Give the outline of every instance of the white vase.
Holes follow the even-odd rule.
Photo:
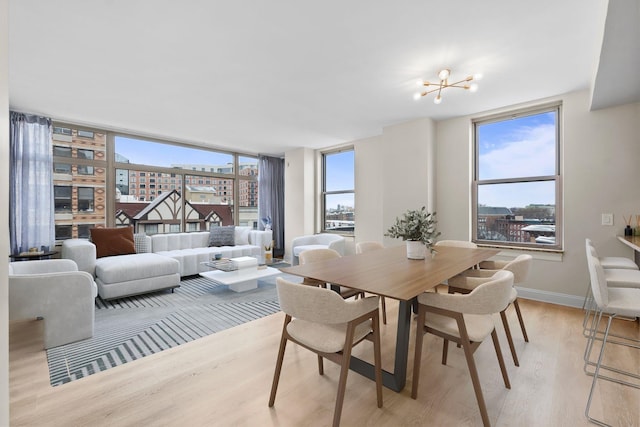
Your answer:
[[[426,248],[424,244],[420,241],[406,241],[407,253],[407,258],[412,259],[425,259],[425,254]]]

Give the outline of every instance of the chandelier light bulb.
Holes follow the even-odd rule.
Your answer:
[[[449,78],[450,74],[450,70],[448,69],[444,69],[439,72],[438,76],[440,80],[446,80]]]
[[[473,76],[474,81],[475,80],[481,80],[483,78],[483,74],[479,73],[475,74]]]
[[[436,104],[440,104],[442,101],[442,99],[440,95],[437,95],[434,99],[434,103]]]
[[[478,88],[478,85],[474,83],[472,83],[469,87],[470,92],[477,92]]]
[[[418,79],[416,82],[416,84],[418,87],[422,87],[424,84],[424,83],[422,79]]]
[[[416,92],[413,96],[414,101],[415,100],[419,100],[421,98],[422,94],[420,92]]]

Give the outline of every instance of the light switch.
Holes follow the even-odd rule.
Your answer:
[[[602,225],[605,226],[612,226],[613,224],[613,214],[609,213],[603,213],[601,217],[602,217]]]

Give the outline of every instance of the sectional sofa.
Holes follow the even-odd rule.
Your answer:
[[[198,274],[208,268],[200,263],[210,260],[214,253],[220,253],[224,257],[253,256],[264,259],[265,246],[271,245],[273,232],[254,230],[248,227],[234,227],[232,240],[221,246],[209,246],[211,239],[211,232],[172,233],[149,236],[141,234],[135,234],[135,253],[101,257],[96,257],[96,245],[85,239],[72,239],[64,241],[62,247],[62,258],[72,259],[77,263],[79,271],[85,271],[93,275],[101,298],[107,300],[150,292],[179,287],[181,277]]]

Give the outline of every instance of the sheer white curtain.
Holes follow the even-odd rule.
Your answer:
[[[11,112],[10,119],[10,192],[9,196],[10,248],[12,254],[23,252],[35,247],[39,250],[51,250],[55,243],[53,177],[52,132],[51,119],[33,115]]]
[[[274,254],[280,255],[284,253],[284,159],[266,156],[259,156],[259,198],[258,208],[259,218],[270,218],[272,223],[273,236],[274,242]],[[264,224],[260,221],[259,229],[264,229]]]

